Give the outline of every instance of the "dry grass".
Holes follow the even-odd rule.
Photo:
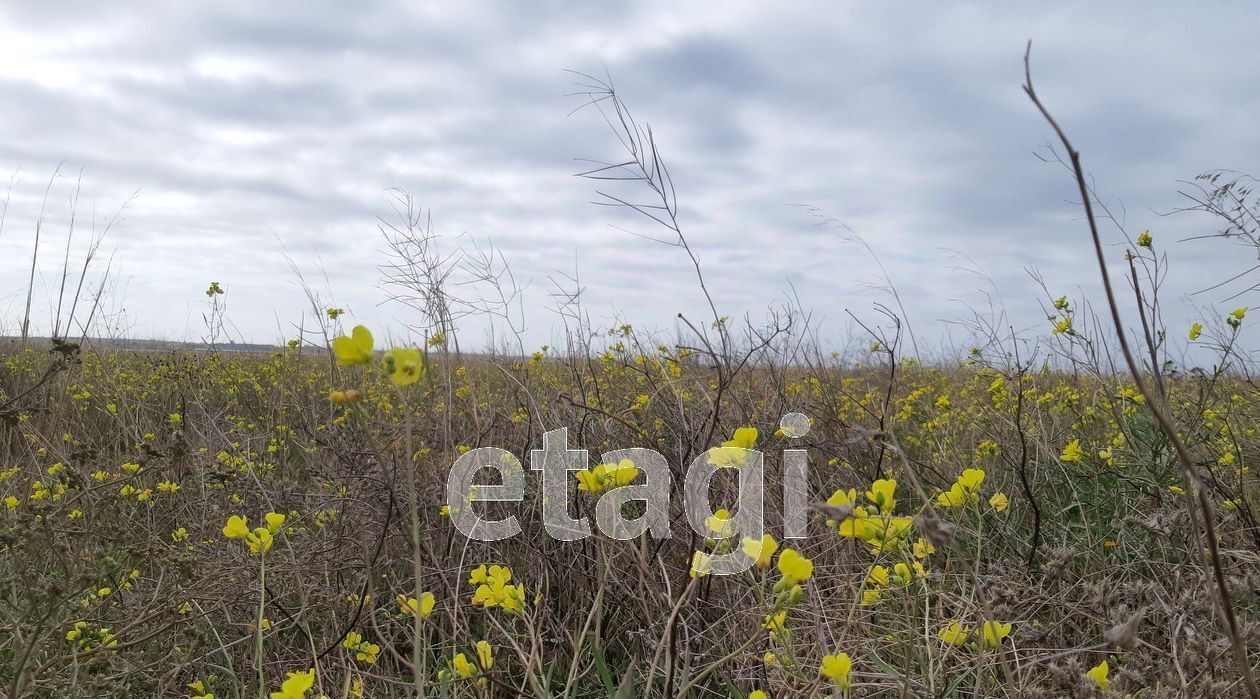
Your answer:
[[[882,351],[861,362],[813,359],[785,366],[773,347],[758,353],[718,391],[714,370],[678,353],[643,350],[626,328],[595,358],[536,355],[532,360],[436,356],[424,380],[399,390],[373,367],[331,368],[326,357],[286,349],[270,355],[86,353],[21,401],[3,427],[2,531],[0,677],[11,696],[181,696],[198,679],[217,697],[257,696],[260,670],[267,690],[276,691],[286,672],[318,668],[315,696],[408,697],[418,683],[431,696],[615,696],[721,696],[813,696],[833,690],[818,669],[824,655],[846,652],[853,660],[851,696],[1093,696],[1105,693],[1083,673],[1107,658],[1113,696],[1228,696],[1242,693],[1188,518],[1174,457],[1128,383],[1099,374],[1013,370],[982,351],[954,367],[924,367]],[[732,576],[689,576],[693,551],[722,545],[690,535],[681,513],[681,465],[743,426],[757,427],[768,470],[768,531],[782,541],[779,497],[783,447],[809,449],[809,489],[816,500],[887,477],[899,480],[897,515],[923,512],[896,456],[897,444],[929,497],[947,489],[966,467],[985,471],[977,503],[936,511],[957,529],[952,541],[921,560],[927,576],[885,587],[877,604],[862,604],[871,566],[916,561],[911,545],[874,554],[866,543],[841,536],[816,512],[806,539],[783,542],[814,561],[814,569],[776,639],[763,627],[780,573],[773,568]],[[666,456],[674,473],[674,535],[668,540],[554,542],[541,531],[538,484],[531,478],[517,513],[526,531],[505,543],[467,541],[439,512],[447,468],[466,448],[495,445],[526,458],[544,430],[561,426],[593,454],[625,446],[650,446]],[[1254,386],[1233,376],[1168,378],[1176,418],[1218,505],[1222,552],[1249,646],[1256,643],[1257,531],[1253,521],[1257,402]],[[481,563],[508,565],[527,595],[520,615],[471,605],[470,571]],[[245,514],[254,527],[266,512],[288,513],[286,527],[263,558],[221,532],[228,515]],[[952,620],[1010,622],[1013,631],[995,650],[943,644],[937,633]],[[31,350],[4,356],[0,403],[42,378],[51,358]],[[483,639],[493,645],[494,667],[470,680],[448,676],[453,657]],[[416,632],[394,597],[413,594],[415,568],[437,605]],[[413,568],[408,507],[406,424],[413,444],[420,548]],[[812,416],[813,429],[801,440],[774,436],[779,417],[791,410]],[[370,664],[343,645],[350,631],[380,648]],[[265,559],[265,631],[257,636],[260,560]],[[334,407],[330,389],[362,390],[360,402]],[[574,512],[593,513],[593,498],[573,487]],[[718,479],[714,500],[733,501],[733,479]],[[1079,438],[1081,461],[1063,460],[1064,448]],[[987,503],[1000,490],[1010,499],[1006,512]],[[1033,552],[1034,502],[1041,515],[1038,549]],[[718,438],[705,443],[710,415]],[[87,634],[66,640],[81,620]]]

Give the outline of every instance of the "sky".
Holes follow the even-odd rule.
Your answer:
[[[381,280],[389,260],[379,222],[396,220],[396,192],[409,192],[442,252],[491,247],[522,290],[514,318],[528,349],[560,338],[556,283],[577,274],[583,308],[597,328],[624,323],[672,334],[678,313],[702,323],[709,313],[685,252],[648,239],[669,233],[630,211],[594,205],[605,184],[574,176],[594,161],[621,161],[618,141],[598,112],[584,107],[577,72],[610,79],[639,122],[650,125],[677,192],[679,224],[696,255],[720,314],[761,319],[773,303],[799,302],[825,342],[842,346],[853,335],[850,315],[874,323],[885,273],[921,346],[965,344],[965,320],[1000,297],[1011,325],[1045,332],[1047,293],[1097,301],[1098,275],[1069,172],[1043,160],[1051,133],[1022,92],[1024,44],[1031,41],[1037,90],[1075,141],[1099,195],[1133,236],[1148,228],[1170,265],[1162,290],[1169,332],[1180,335],[1194,319],[1219,328],[1221,313],[1256,300],[1237,294],[1247,283],[1193,294],[1253,264],[1255,251],[1219,240],[1185,240],[1220,228],[1204,213],[1168,214],[1186,204],[1183,181],[1216,167],[1260,174],[1257,3],[842,3],[306,2],[4,3],[0,9],[0,195],[9,190],[0,244],[0,334],[14,333],[23,315],[37,219],[44,218],[32,305],[32,331],[48,332],[57,302],[71,209],[76,211],[70,266],[78,267],[91,236],[122,211],[101,244],[91,279],[111,265],[95,331],[192,342],[207,337],[208,283],[220,281],[226,333],[232,339],[278,343],[315,324],[299,273],[324,307],[346,308],[344,319],[400,338],[425,320]],[[483,315],[460,322],[464,346],[492,341]],[[1124,238],[1116,226],[1105,227],[1112,268],[1121,271]],[[486,299],[486,288],[459,284],[452,293]],[[618,194],[646,202],[648,192],[621,184]]]

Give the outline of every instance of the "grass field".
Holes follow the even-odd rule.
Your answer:
[[[630,328],[619,328],[591,357],[543,352],[519,359],[456,355],[437,342],[424,353],[363,354],[344,366],[327,351],[287,348],[268,354],[7,350],[2,363],[0,670],[8,696],[395,697],[423,690],[428,696],[776,696],[1233,696],[1244,691],[1193,513],[1197,507],[1172,449],[1132,383],[1083,364],[1067,369],[1018,364],[998,347],[981,347],[955,366],[924,366],[898,356],[895,341],[858,359],[795,353],[772,341],[716,368],[693,352],[646,346]],[[471,447],[498,446],[526,460],[545,430],[562,426],[593,455],[629,445],[656,449],[674,471],[671,538],[552,540],[541,531],[539,489],[531,481],[522,503],[492,505],[518,515],[525,531],[505,542],[481,543],[460,535],[444,513],[446,472]],[[1255,649],[1259,571],[1255,520],[1256,388],[1235,376],[1202,373],[1163,376],[1160,385],[1213,512],[1218,552],[1245,644]],[[682,466],[704,450],[735,438],[766,453],[768,536],[723,538],[721,520],[706,539],[690,532],[681,513]],[[811,510],[806,538],[784,540],[780,494],[785,448],[808,449]],[[755,564],[742,575],[706,575],[703,555],[743,549]],[[795,410],[811,417],[809,434],[794,439],[778,429],[780,417]],[[580,489],[571,479],[572,512],[591,513],[600,486]],[[714,502],[734,502],[735,479],[718,477]],[[1089,339],[1073,330],[1061,335],[1065,352],[1086,348]],[[1234,328],[1223,321],[1215,333],[1227,343]]]

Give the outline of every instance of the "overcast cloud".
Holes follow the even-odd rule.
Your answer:
[[[431,213],[438,233],[492,238],[523,282],[530,345],[554,338],[547,276],[580,270],[587,308],[600,323],[620,317],[646,328],[670,329],[678,311],[703,319],[704,304],[683,255],[612,228],[657,233],[642,222],[591,203],[595,190],[576,158],[617,159],[617,144],[594,111],[580,110],[569,69],[610,76],[639,119],[651,123],[675,178],[682,219],[723,313],[757,315],[793,287],[834,341],[844,336],[845,308],[869,317],[877,275],[866,252],[799,205],[814,206],[863,235],[887,267],[922,342],[940,343],[988,283],[960,267],[962,254],[992,279],[1019,325],[1038,325],[1042,295],[1025,269],[1034,266],[1057,293],[1087,297],[1098,287],[1069,177],[1034,157],[1050,133],[1020,90],[1024,41],[1032,39],[1037,88],[1074,138],[1100,191],[1134,234],[1148,227],[1173,260],[1165,291],[1174,330],[1229,294],[1185,295],[1247,265],[1246,251],[1217,242],[1176,242],[1217,228],[1205,216],[1159,216],[1181,204],[1177,183],[1211,167],[1260,171],[1258,9],[1255,3],[1063,3],[1043,4],[849,3],[353,3],[288,3],[7,3],[0,7],[0,173],[19,172],[0,241],[0,328],[11,333],[21,315],[34,228],[47,178],[64,163],[50,197],[35,305],[36,329],[45,331],[59,275],[68,199],[83,170],[80,222],[105,220],[136,190],[141,191],[105,244],[119,274],[110,309],[125,310],[129,335],[198,339],[210,280],[227,288],[228,317],[246,340],[273,342],[293,335],[306,303],[282,248],[333,304],[347,308],[355,321],[399,331],[409,316],[378,287],[382,245],[375,218],[390,214],[389,188],[405,188]]]

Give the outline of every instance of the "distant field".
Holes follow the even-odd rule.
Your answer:
[[[212,347],[204,343],[123,338],[108,338],[91,337],[87,338],[70,338],[70,341],[103,351],[170,352],[195,352],[213,349],[218,352],[226,352],[263,353],[278,350],[274,345],[242,343],[220,343]],[[21,337],[9,336],[0,336],[0,349],[12,351],[21,347],[23,341]],[[36,347],[49,345],[49,338],[32,337],[27,339],[27,345]]]

